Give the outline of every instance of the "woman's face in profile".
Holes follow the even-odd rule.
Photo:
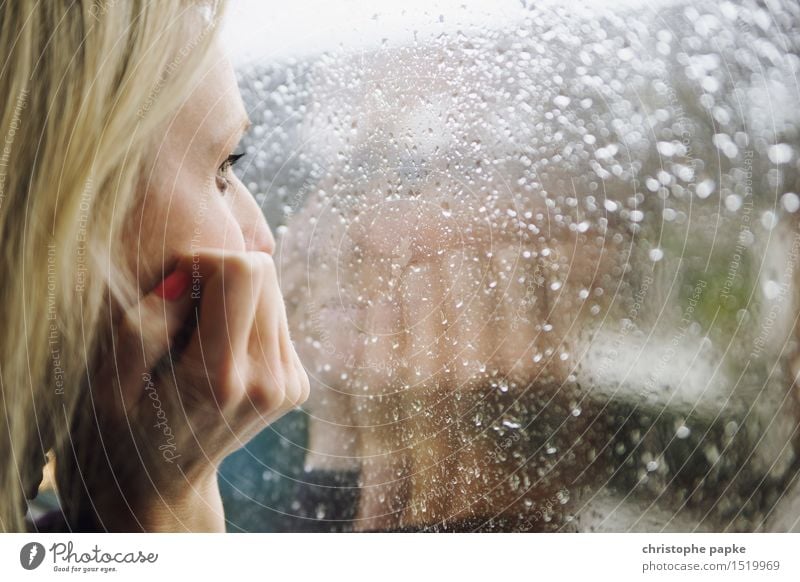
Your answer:
[[[135,255],[129,257],[141,288],[148,290],[173,269],[177,255],[193,254],[199,248],[215,248],[233,251],[259,251],[273,253],[274,239],[254,198],[233,172],[233,165],[239,156],[239,142],[250,123],[242,101],[232,66],[218,46],[213,52],[210,66],[165,128],[162,139],[155,143],[153,162],[144,177],[145,185],[143,201],[131,227],[138,242]]]

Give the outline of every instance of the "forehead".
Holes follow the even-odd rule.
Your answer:
[[[221,147],[231,140],[242,125],[247,116],[240,94],[232,65],[221,51],[215,49],[210,65],[187,96],[174,116],[169,130],[170,138],[184,144],[199,139],[213,146]]]

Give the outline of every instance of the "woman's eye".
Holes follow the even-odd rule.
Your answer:
[[[242,153],[238,154],[230,154],[218,168],[217,181],[218,187],[223,194],[227,191],[227,189],[231,184],[230,173],[234,165],[246,154]]]

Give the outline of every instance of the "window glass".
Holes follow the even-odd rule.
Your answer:
[[[308,404],[269,428],[225,463],[220,477],[232,531],[424,531],[741,531],[797,529],[798,433],[797,349],[798,183],[798,6],[791,2],[540,2],[483,2],[370,2],[337,9],[311,3],[294,13],[282,3],[259,3],[233,17],[250,21],[253,36],[242,35],[239,74],[246,105],[254,124],[244,144],[249,160],[238,170],[279,235],[277,259],[294,341],[313,382]]]

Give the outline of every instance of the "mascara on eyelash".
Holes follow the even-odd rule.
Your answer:
[[[226,168],[234,166],[238,161],[246,155],[245,153],[241,153],[237,154],[233,154],[229,155],[223,163],[221,167]]]

